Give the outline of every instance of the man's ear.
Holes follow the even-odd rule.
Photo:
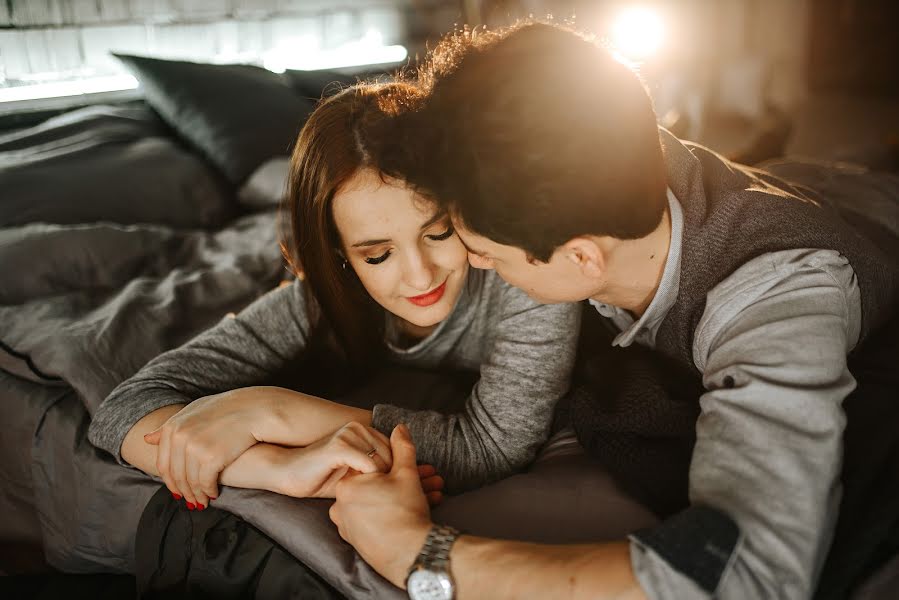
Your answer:
[[[570,240],[563,245],[561,249],[564,253],[564,256],[578,267],[584,275],[590,278],[600,278],[603,274],[605,270],[605,256],[603,250],[596,241],[588,237],[577,237]]]

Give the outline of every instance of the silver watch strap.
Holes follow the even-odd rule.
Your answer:
[[[461,532],[452,527],[444,525],[434,525],[429,532],[422,549],[410,572],[421,566],[426,568],[444,571],[448,571],[449,554],[453,544]]]

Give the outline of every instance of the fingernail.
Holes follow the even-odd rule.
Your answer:
[[[177,501],[179,501],[183,498],[182,497],[181,495],[176,493],[172,493],[172,497]]]
[[[194,510],[195,508],[195,507],[194,503],[190,502],[187,502],[186,505],[189,510]]]
[[[217,497],[210,497],[209,500],[210,502],[213,501],[217,500]]]
[[[201,511],[205,509],[205,505],[198,503],[197,505],[197,509]]]

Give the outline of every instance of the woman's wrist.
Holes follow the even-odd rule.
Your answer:
[[[251,400],[257,408],[253,420],[253,434],[257,440],[289,446],[307,446],[332,433],[352,420],[370,427],[372,412],[364,409],[355,408],[285,388],[261,387],[243,388],[242,393],[251,395]]]
[[[285,495],[287,489],[288,469],[285,468],[291,457],[290,453],[292,449],[285,448],[273,444],[261,443],[251,447],[235,461],[225,468],[220,475],[220,482],[226,486],[266,490]]]

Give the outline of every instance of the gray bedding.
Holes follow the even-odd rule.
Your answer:
[[[132,571],[134,534],[142,509],[159,484],[134,469],[123,468],[87,442],[86,432],[92,410],[114,386],[159,353],[181,343],[229,313],[241,308],[275,285],[284,274],[277,244],[275,214],[269,211],[242,218],[218,232],[188,231],[153,225],[124,226],[107,223],[80,225],[33,224],[0,230],[0,410],[10,429],[2,444],[3,516],[2,539],[43,543],[48,564],[69,572]]]
[[[41,537],[49,564],[67,572],[132,571],[135,529],[143,508],[160,484],[136,470],[123,467],[85,441],[91,413],[112,388],[160,352],[180,344],[273,287],[285,275],[278,249],[273,211],[242,217],[218,232],[177,230],[162,226],[101,223],[81,225],[32,224],[0,230],[0,400],[5,421],[16,421],[16,436],[2,446],[3,507],[13,507],[23,519],[3,525],[2,537]],[[602,470],[589,463],[570,435],[548,449],[532,470],[468,494],[451,498],[435,513],[435,518],[480,534],[547,541],[580,541],[614,538],[655,519],[621,493]],[[327,516],[328,501],[294,499],[260,491],[225,489],[215,504],[256,525],[347,596],[357,598],[400,598],[403,594],[372,571],[339,536]],[[377,385],[365,393],[377,395]]]

